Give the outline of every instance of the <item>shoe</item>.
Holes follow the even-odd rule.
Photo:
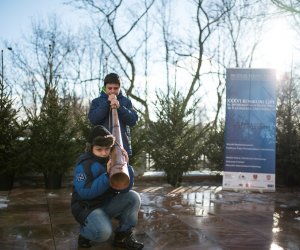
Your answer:
[[[133,236],[132,232],[131,231],[129,232],[116,232],[116,233],[113,244],[116,247],[124,248],[128,250],[141,250],[144,246],[144,244],[140,242],[137,241]]]
[[[89,248],[91,247],[90,240],[85,238],[86,237],[84,237],[80,235],[79,234],[78,241],[78,246],[82,248]]]

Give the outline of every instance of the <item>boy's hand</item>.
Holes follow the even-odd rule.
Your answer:
[[[110,103],[111,108],[116,108],[116,109],[120,107],[119,101],[117,99],[116,95],[112,94],[108,96],[108,99]]]
[[[126,163],[128,163],[129,159],[127,152],[124,148],[121,148],[122,152],[123,156],[124,155]]]
[[[107,173],[110,173],[111,163],[111,159],[109,159],[109,161],[107,163]]]

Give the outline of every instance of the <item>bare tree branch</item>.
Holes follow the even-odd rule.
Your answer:
[[[300,1],[298,0],[272,0],[270,1],[278,7],[288,12],[299,14],[300,14]]]

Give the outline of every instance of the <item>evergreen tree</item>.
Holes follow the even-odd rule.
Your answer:
[[[198,126],[191,123],[193,111],[193,108],[187,109],[184,106],[184,99],[179,92],[174,92],[170,97],[162,94],[161,96],[157,95],[156,111],[157,121],[153,122],[150,122],[148,136],[148,150],[154,162],[154,168],[157,170],[164,170],[166,174],[168,183],[175,187],[181,186],[182,178],[184,173],[196,168],[199,161],[202,150],[201,144],[202,142],[202,129]]]
[[[147,151],[146,147],[147,141],[147,132],[146,134],[147,129],[146,126],[145,121],[142,116],[141,118],[136,125],[132,127],[131,132],[131,143],[133,155],[130,159],[130,163],[134,168],[136,176],[137,175],[142,175],[146,169],[146,151]]]
[[[277,113],[277,133],[276,156],[276,178],[278,184],[293,185],[300,185],[300,121],[299,117],[300,103],[300,78],[296,76],[288,76],[284,78],[279,86],[278,92]]]
[[[221,171],[223,170],[224,164],[224,122],[221,122],[218,127],[212,127],[212,128],[209,132],[205,141],[204,153],[207,160],[205,162],[205,167],[209,168],[210,170]]]
[[[10,94],[6,92],[6,89],[3,82],[1,80],[0,85],[0,161],[1,163],[0,174],[6,174],[13,175],[17,168],[16,159],[18,155],[18,150],[19,138],[22,134],[22,128],[18,121],[18,111],[13,106],[13,101]]]
[[[77,155],[75,135],[76,137],[76,127],[72,119],[70,119],[70,102],[59,99],[57,92],[55,88],[50,88],[39,116],[34,116],[29,118],[30,122],[31,135],[30,136],[31,161],[30,163],[35,171],[42,173],[46,176],[53,174],[65,174],[75,162],[75,158]]]

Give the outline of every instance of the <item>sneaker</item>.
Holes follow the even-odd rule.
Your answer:
[[[133,236],[132,232],[116,232],[113,245],[116,247],[124,248],[128,250],[141,250],[144,246],[144,244],[142,243],[137,241]]]
[[[80,235],[79,234],[78,241],[78,246],[82,248],[89,248],[91,247],[90,240],[85,238],[86,237],[84,237]]]

